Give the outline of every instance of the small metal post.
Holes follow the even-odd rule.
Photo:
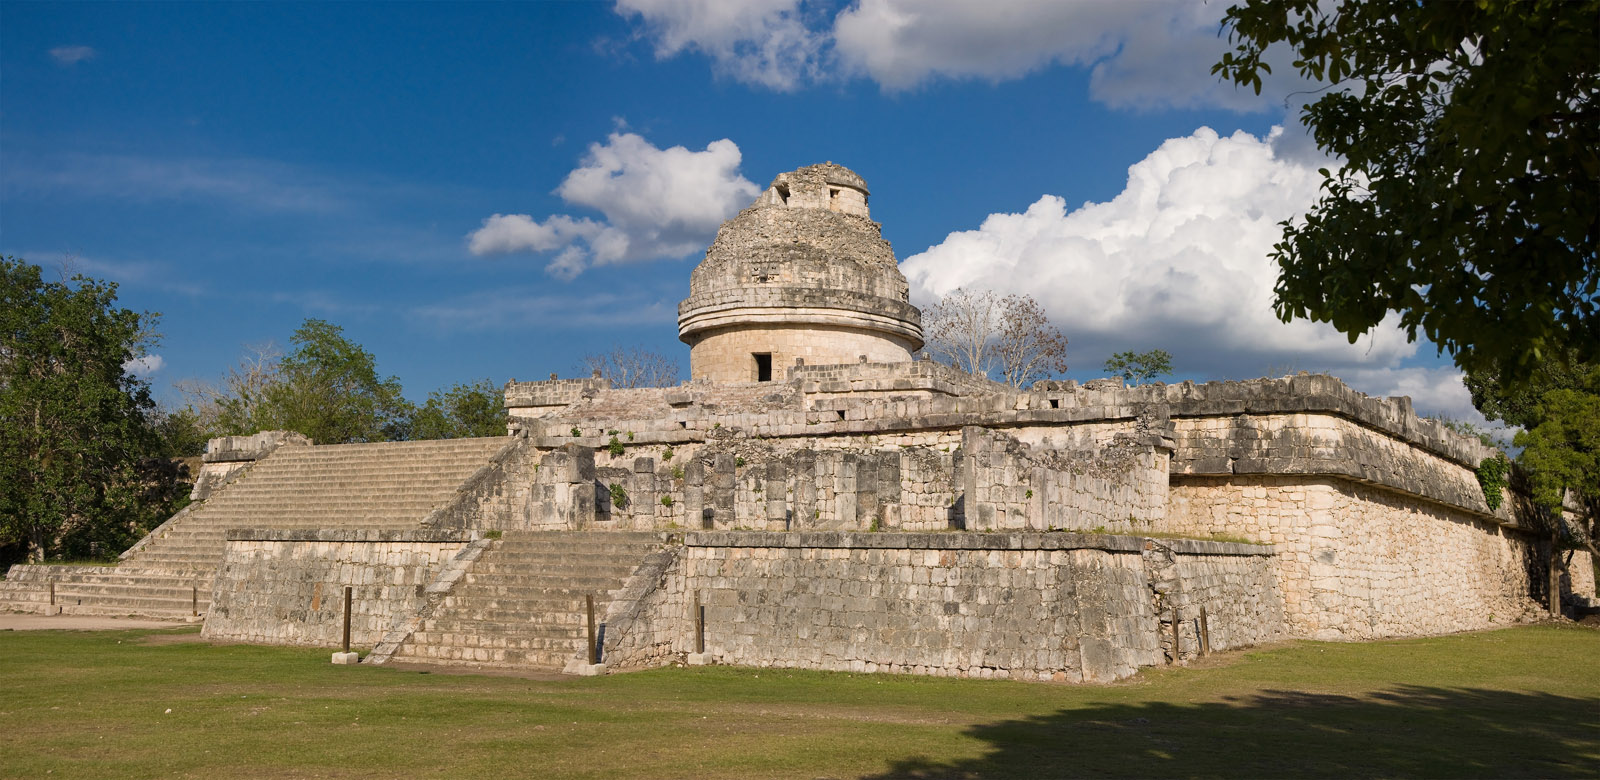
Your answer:
[[[192,585],[192,617],[198,617],[198,587]]]
[[[1201,643],[1201,654],[1207,656],[1211,653],[1211,646],[1209,638],[1208,614],[1206,609],[1203,605],[1200,612],[1199,628]]]
[[[594,600],[593,594],[586,595],[587,617],[588,651],[589,665],[599,664],[598,655],[598,649],[596,641],[596,630]]]
[[[702,654],[705,652],[705,609],[700,600],[700,596],[697,590],[695,597],[696,635],[695,652]]]
[[[343,653],[350,653],[351,619],[352,589],[351,585],[344,588],[344,612],[343,635]]]

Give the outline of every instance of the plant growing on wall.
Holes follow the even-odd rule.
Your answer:
[[[1503,493],[1509,485],[1510,463],[1503,455],[1497,455],[1483,459],[1476,470],[1476,476],[1482,490],[1486,504],[1491,511],[1499,509],[1503,501]]]
[[[613,457],[618,457],[624,454],[625,450],[625,446],[614,434],[610,439],[607,445],[607,451]]]
[[[619,509],[626,509],[629,504],[629,497],[623,485],[619,483],[613,483],[608,486],[609,492],[613,506]]]

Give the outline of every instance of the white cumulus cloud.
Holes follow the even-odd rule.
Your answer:
[[[91,47],[82,45],[58,46],[49,50],[50,55],[59,65],[70,66],[94,58],[97,54],[96,50]]]
[[[658,59],[669,58],[689,49],[710,56],[719,74],[781,91],[791,90],[818,73],[818,60],[826,41],[826,34],[809,28],[803,18],[801,0],[617,0],[616,12],[628,18],[638,18],[653,38]]]
[[[131,359],[123,364],[123,369],[132,374],[146,378],[152,376],[164,367],[164,358],[158,354],[149,354]]]
[[[710,58],[717,73],[750,84],[788,91],[815,82],[867,77],[889,91],[906,90],[937,79],[1007,81],[1056,64],[1091,68],[1091,96],[1098,101],[1119,108],[1219,106],[1239,110],[1262,110],[1300,84],[1288,62],[1269,57],[1274,73],[1265,79],[1263,97],[1221,82],[1209,70],[1230,47],[1219,29],[1224,6],[1187,0],[1143,0],[1139,2],[1063,2],[1056,0],[860,0],[846,7],[802,0],[617,0],[617,13],[639,21],[661,59],[696,50]]]
[[[539,220],[525,214],[495,214],[468,237],[469,250],[478,255],[524,251],[555,254],[546,267],[552,275],[570,280],[589,266],[679,257],[704,249],[722,222],[753,200],[761,189],[738,173],[742,157],[738,146],[728,138],[712,142],[701,152],[678,146],[661,149],[634,133],[612,133],[605,143],[592,143],[578,168],[570,172],[555,192],[567,203],[599,211],[604,220],[558,214]]]
[[[1320,176],[1316,169],[1331,162],[1278,154],[1281,129],[1262,139],[1243,132],[1222,138],[1207,127],[1187,137],[1170,139],[1130,169],[1126,189],[1111,201],[1070,208],[1062,198],[1046,194],[1022,213],[993,213],[975,230],[957,232],[902,263],[917,302],[926,304],[958,287],[1034,295],[1072,342],[1069,358],[1077,369],[1092,369],[1115,351],[1161,348],[1171,352],[1178,368],[1189,375],[1254,376],[1273,365],[1305,368],[1392,367],[1416,351],[1393,321],[1388,322],[1353,345],[1329,326],[1302,321],[1282,324],[1271,309],[1277,268],[1267,255],[1281,234],[1280,221],[1296,216],[1317,199]]]

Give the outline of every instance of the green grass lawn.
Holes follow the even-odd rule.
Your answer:
[[[0,777],[351,777],[934,778],[1098,776],[1235,776],[1600,777],[1600,631],[1567,625],[1363,644],[1300,643],[1215,657],[1203,668],[1150,670],[1120,685],[1084,686],[726,668],[666,669],[605,677],[545,680],[330,665],[328,651],[171,641],[173,632],[0,632]]]

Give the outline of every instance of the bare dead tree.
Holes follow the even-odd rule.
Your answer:
[[[1067,340],[1058,328],[1050,324],[1042,306],[1030,296],[1011,294],[1001,301],[1001,315],[997,338],[993,348],[1004,382],[1016,389],[1020,389],[1036,380],[1064,372],[1068,367],[1065,359]]]
[[[613,388],[671,387],[679,383],[680,369],[678,360],[640,347],[618,347],[604,353],[585,355],[579,364],[585,373],[595,373],[610,381]]]
[[[223,375],[220,385],[193,379],[179,380],[174,385],[197,415],[199,423],[207,430],[216,431],[238,429],[260,422],[259,410],[270,388],[282,381],[280,366],[283,354],[275,343],[245,345],[245,355]]]
[[[923,311],[922,323],[927,350],[939,361],[973,375],[987,376],[994,362],[994,355],[990,348],[1000,326],[1000,302],[991,290],[973,293],[957,287]]]
[[[997,371],[1007,384],[1020,389],[1035,380],[1066,370],[1065,354],[1067,339],[1050,323],[1041,305],[1030,296],[1013,294],[1002,298],[990,291],[972,292],[957,288],[923,311],[923,327],[928,349],[935,359],[977,376],[989,376]]]

